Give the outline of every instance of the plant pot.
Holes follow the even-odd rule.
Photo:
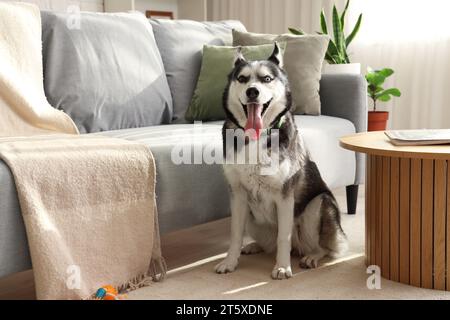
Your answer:
[[[361,65],[360,63],[340,64],[331,64],[325,63],[323,66],[322,70],[322,74],[361,74]]]
[[[386,130],[387,124],[387,122],[389,118],[389,112],[381,111],[369,111],[368,114],[368,130],[369,132],[374,131],[382,131]]]

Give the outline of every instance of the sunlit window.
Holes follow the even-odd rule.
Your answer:
[[[361,28],[361,32],[357,39],[358,43],[370,44],[382,42],[403,42],[432,41],[450,39],[450,1],[445,0],[358,0],[352,2],[349,15],[351,21],[356,21],[357,15],[362,12],[364,13],[364,22]]]

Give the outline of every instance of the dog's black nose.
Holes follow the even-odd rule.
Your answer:
[[[246,92],[248,98],[250,99],[254,99],[258,98],[258,97],[260,93],[258,89],[254,87],[250,87],[252,88],[249,88]]]

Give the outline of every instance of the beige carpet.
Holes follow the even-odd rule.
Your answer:
[[[291,280],[275,281],[269,277],[274,264],[274,257],[264,254],[242,257],[238,270],[234,273],[226,275],[218,275],[214,273],[214,267],[224,255],[212,257],[178,269],[170,271],[165,282],[153,284],[149,287],[141,289],[130,294],[128,298],[139,300],[164,299],[192,299],[196,300],[213,299],[355,299],[450,299],[450,292],[427,290],[404,285],[381,279],[381,290],[369,290],[366,285],[368,276],[364,262],[364,226],[363,203],[359,203],[359,213],[355,216],[343,215],[343,226],[350,240],[350,251],[344,258],[337,261],[330,261],[315,270],[303,270],[298,267],[298,258],[293,259],[294,276]],[[342,195],[337,195],[342,207],[345,203]]]

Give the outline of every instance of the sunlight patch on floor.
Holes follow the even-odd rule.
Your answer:
[[[261,283],[256,283],[256,284],[244,287],[229,291],[222,293],[225,295],[229,295],[238,293],[243,291],[252,289],[263,286],[268,284],[268,282],[259,282]]]
[[[187,271],[194,268],[199,267],[206,264],[219,260],[224,259],[226,256],[226,253],[206,258],[187,265],[176,268],[169,271],[166,273],[169,275],[175,274],[179,272]]]
[[[326,263],[319,267],[320,268],[328,267],[340,263],[348,261],[359,258],[365,256],[365,254],[363,253],[357,253],[351,255],[335,259],[327,263]]]
[[[312,272],[316,270],[323,269],[344,262],[359,258],[364,256],[363,252],[362,253],[354,254],[344,257],[332,260],[329,262],[325,263],[317,268],[315,269],[303,269],[299,272],[298,273],[294,273],[293,276],[294,277],[303,273],[308,272]],[[236,289],[224,292],[223,295],[230,295],[249,290],[253,289],[269,284],[269,282],[260,282],[255,284]],[[273,281],[277,281],[279,280],[275,280]]]

